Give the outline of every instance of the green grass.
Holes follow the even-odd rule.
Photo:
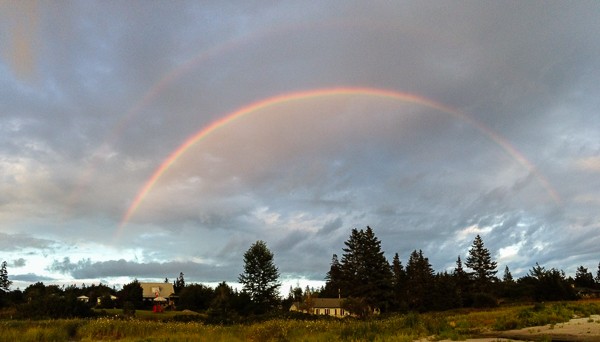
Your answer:
[[[197,314],[192,317],[189,313],[175,312],[155,313],[148,311],[138,310],[135,317],[130,319],[123,318],[120,310],[105,310],[105,317],[94,319],[49,320],[35,321],[0,319],[0,341],[187,341],[402,341],[412,341],[419,338],[432,336],[438,339],[462,340],[484,334],[489,334],[496,330],[503,330],[563,322],[575,316],[586,317],[592,314],[600,314],[600,301],[596,302],[560,302],[543,304],[510,306],[486,310],[465,309],[434,313],[395,315],[383,316],[368,320],[343,319],[345,320],[330,319],[298,320],[290,319],[271,319],[263,322],[228,326],[210,325],[201,322],[205,315]]]

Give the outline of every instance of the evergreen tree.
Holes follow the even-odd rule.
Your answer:
[[[400,311],[404,311],[405,308],[407,308],[406,293],[406,281],[407,277],[406,272],[399,257],[398,253],[395,253],[392,263],[392,284],[393,288],[394,304],[396,308]]]
[[[327,297],[334,298],[339,296],[341,291],[342,285],[342,267],[340,263],[336,254],[333,254],[330,269],[327,273],[325,278],[326,282],[325,287],[321,294],[323,297]]]
[[[178,278],[174,281],[174,288],[175,294],[179,294],[185,287],[185,283],[184,276],[183,272],[180,272],[180,274]]]
[[[484,245],[483,241],[479,235],[477,235],[473,242],[466,261],[466,266],[473,270],[471,274],[474,281],[475,290],[479,292],[485,292],[489,291],[491,283],[495,278],[497,263],[491,259],[491,256],[489,251]]]
[[[426,311],[432,307],[432,302],[430,294],[433,292],[434,280],[434,272],[427,258],[424,257],[422,250],[417,251],[415,249],[411,254],[408,261],[406,269],[407,280],[406,283],[406,295],[408,300],[409,308],[420,311]]]
[[[591,272],[588,272],[588,269],[583,266],[579,266],[576,271],[575,282],[575,286],[579,287],[588,288],[593,288],[594,286],[594,278]]]
[[[431,309],[436,310],[447,310],[462,306],[462,298],[459,294],[458,288],[456,283],[456,279],[453,274],[450,274],[446,271],[441,273],[437,273],[434,277],[434,284],[432,293],[429,295],[432,297],[431,304]]]
[[[11,282],[8,277],[7,266],[7,262],[3,261],[0,268],[0,290],[1,290],[5,292],[9,292],[9,289],[12,284],[12,280]]]
[[[598,267],[595,279],[596,285],[599,289],[600,287],[600,264],[599,262]]]
[[[466,306],[470,304],[470,299],[468,298],[469,282],[469,276],[464,270],[461,259],[459,254],[456,261],[456,266],[453,272],[452,276],[453,276],[456,288],[456,294],[458,298],[458,306]]]
[[[518,296],[518,292],[519,288],[512,275],[510,271],[508,266],[505,266],[504,275],[503,273],[502,282],[498,285],[499,291],[499,296],[508,299],[516,299]]]
[[[209,308],[207,311],[208,322],[214,324],[230,324],[235,323],[238,319],[238,315],[235,311],[232,306],[233,299],[235,295],[232,288],[222,281],[214,290],[214,295]]]
[[[566,277],[563,271],[554,268],[547,270],[536,262],[536,266],[532,268],[527,276],[519,279],[519,284],[523,285],[531,291],[528,295],[537,301],[558,300],[570,300],[576,297],[573,289]]]
[[[281,285],[278,280],[279,276],[279,272],[274,263],[273,253],[268,249],[265,242],[259,240],[251,246],[244,255],[244,273],[240,274],[238,279],[243,285],[243,289],[248,292],[259,313],[263,313],[275,306],[278,300],[278,289]]]
[[[512,275],[508,267],[509,266],[506,266],[504,271],[503,280],[504,283],[510,283],[514,282],[513,276]]]
[[[381,242],[375,235],[372,229],[367,226],[366,230],[361,230],[353,229],[349,238],[345,243],[344,253],[342,257],[341,265],[342,287],[342,295],[359,298],[363,298],[365,303],[373,308],[377,308],[383,311],[388,310],[390,297],[392,293],[392,273],[388,262],[381,248]]]

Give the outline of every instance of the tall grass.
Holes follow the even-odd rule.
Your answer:
[[[583,317],[593,314],[600,314],[600,304],[596,303],[568,302],[507,307],[485,310],[456,310],[447,312],[382,316],[369,320],[343,319],[319,319],[303,320],[282,318],[253,323],[228,326],[208,325],[196,320],[186,322],[176,321],[177,316],[161,316],[172,321],[157,320],[153,317],[130,319],[110,318],[33,321],[17,320],[0,320],[0,341],[198,341],[390,341],[412,341],[425,337],[445,338],[455,340],[460,340],[498,330],[502,330],[562,322],[576,316]]]

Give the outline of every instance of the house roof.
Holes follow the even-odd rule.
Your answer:
[[[314,298],[312,299],[313,303],[313,307],[316,308],[341,308],[342,299],[338,298]]]
[[[175,293],[174,289],[173,284],[167,283],[139,283],[143,290],[142,296],[145,298],[169,297]]]

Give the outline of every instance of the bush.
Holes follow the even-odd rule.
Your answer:
[[[473,307],[478,308],[491,308],[496,307],[498,306],[498,302],[496,298],[492,295],[487,293],[478,293],[473,296]]]
[[[124,302],[122,312],[123,310],[123,315],[126,317],[134,317],[136,312],[135,306],[133,302],[129,301],[125,301],[127,302]]]

